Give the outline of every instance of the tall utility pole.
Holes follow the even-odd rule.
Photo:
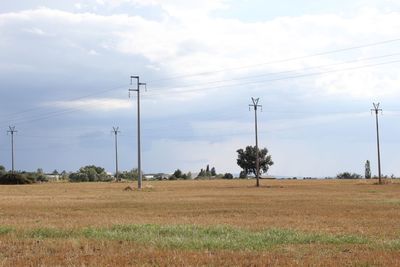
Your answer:
[[[375,108],[371,109],[371,111],[374,111],[376,116],[376,125],[377,141],[377,145],[378,163],[378,170],[379,184],[383,183],[382,182],[381,177],[381,167],[380,154],[380,150],[379,133],[379,129],[378,116],[379,112],[382,112],[382,109],[379,108],[380,103],[373,103],[373,107]]]
[[[11,134],[11,139],[12,155],[12,172],[14,175],[15,170],[14,165],[14,133],[18,131],[15,130],[15,126],[9,126],[9,130],[7,132]]]
[[[259,157],[258,140],[258,136],[257,117],[257,109],[259,106],[262,110],[262,105],[260,105],[258,104],[259,100],[259,98],[253,98],[252,96],[252,102],[254,103],[249,105],[249,110],[251,106],[252,107],[254,108],[255,116],[255,133],[256,151],[256,186],[259,187]]]
[[[115,154],[116,162],[115,160],[116,164],[116,169],[115,174],[117,182],[118,180],[118,137],[117,139],[118,134],[120,131],[119,132],[119,127],[113,127],[113,131],[112,132],[114,133],[115,137]]]
[[[146,83],[141,83],[140,80],[139,76],[131,76],[131,86],[132,84],[132,80],[135,79],[137,80],[136,86],[137,85],[136,89],[129,89],[128,92],[135,91],[137,92],[137,130],[138,160],[138,189],[142,189],[142,181],[141,162],[141,140],[140,121],[140,88],[143,84],[144,85],[146,89]]]

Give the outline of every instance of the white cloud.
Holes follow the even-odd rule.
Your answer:
[[[89,99],[70,101],[56,101],[43,104],[46,106],[50,106],[60,108],[74,109],[78,109],[90,111],[94,112],[99,111],[107,112],[112,111],[132,108],[132,104],[129,100],[113,99],[104,98],[102,99]]]
[[[231,19],[213,18],[207,15],[213,10],[223,7],[225,1],[201,1],[201,3],[184,1],[145,1],[133,0],[131,1],[100,1],[99,4],[120,5],[127,2],[140,5],[156,5],[171,12],[173,19],[167,17],[160,21],[148,20],[139,16],[117,15],[106,16],[92,13],[74,13],[44,8],[0,15],[0,24],[18,28],[19,23],[31,24],[30,32],[39,35],[52,33],[53,39],[48,42],[55,42],[61,38],[65,44],[80,44],[90,55],[97,54],[102,48],[119,53],[143,56],[151,62],[147,65],[157,70],[172,73],[193,73],[245,66],[345,47],[396,38],[400,24],[400,13],[392,12],[386,13],[377,9],[365,8],[350,18],[337,15],[308,15],[296,17],[285,17],[259,23],[247,23]],[[394,88],[400,80],[393,70],[389,73],[390,66],[382,67],[378,71],[364,70],[334,74],[315,79],[315,88],[306,89],[321,93],[349,95],[353,97],[370,97],[378,93],[384,97],[392,96],[398,93]],[[260,65],[256,68],[241,68],[227,72],[219,72],[211,77],[192,78],[192,82],[217,79],[229,79],[242,75],[301,68],[341,61],[345,59],[363,56],[380,55],[396,49],[377,46],[363,49],[343,57],[328,55],[294,61],[283,62],[278,64]],[[202,15],[191,16],[192,11]],[[63,32],[58,29],[68,29]]]

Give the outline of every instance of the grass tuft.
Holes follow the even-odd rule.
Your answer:
[[[53,228],[38,228],[27,231],[23,234],[25,237],[39,239],[60,239],[73,238],[78,236],[73,230],[69,230]]]
[[[13,228],[6,226],[0,226],[0,235],[5,235],[11,233],[13,230]]]

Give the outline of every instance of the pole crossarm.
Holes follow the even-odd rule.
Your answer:
[[[255,111],[256,110],[259,108],[261,108],[262,111],[262,105],[260,105],[258,104],[259,100],[259,98],[253,98],[252,96],[252,100],[253,104],[249,104],[249,110],[252,106],[253,107]]]

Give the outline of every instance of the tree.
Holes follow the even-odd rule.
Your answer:
[[[172,176],[173,176],[177,179],[183,178],[182,177],[182,171],[179,169],[175,170],[175,171]]]
[[[138,169],[135,168],[129,171],[127,171],[119,172],[119,175],[118,175],[120,179],[133,180],[138,180]]]
[[[0,175],[2,175],[6,173],[6,170],[4,166],[0,165]]]
[[[257,156],[256,147],[254,146],[248,146],[244,149],[246,150],[240,149],[238,149],[237,152],[238,154],[237,163],[243,170],[247,177],[247,174],[252,173],[256,176],[256,154]],[[273,165],[274,163],[271,158],[271,155],[266,155],[269,153],[268,152],[267,148],[264,148],[258,151],[259,165],[260,174],[263,173],[267,173],[269,167]]]
[[[216,175],[216,171],[215,167],[212,167],[210,172],[211,176],[216,176],[217,174]]]
[[[201,169],[198,175],[198,177],[202,177],[206,176],[206,172],[202,169]]]
[[[205,174],[205,176],[210,176],[210,169],[208,164],[207,163]]]
[[[83,182],[87,181],[91,182],[102,181],[108,181],[112,179],[106,173],[104,168],[92,165],[88,165],[88,166],[81,167],[78,172],[70,174],[70,180],[74,182]]]
[[[371,177],[371,173],[370,162],[368,159],[365,164],[365,179],[370,179]]]

